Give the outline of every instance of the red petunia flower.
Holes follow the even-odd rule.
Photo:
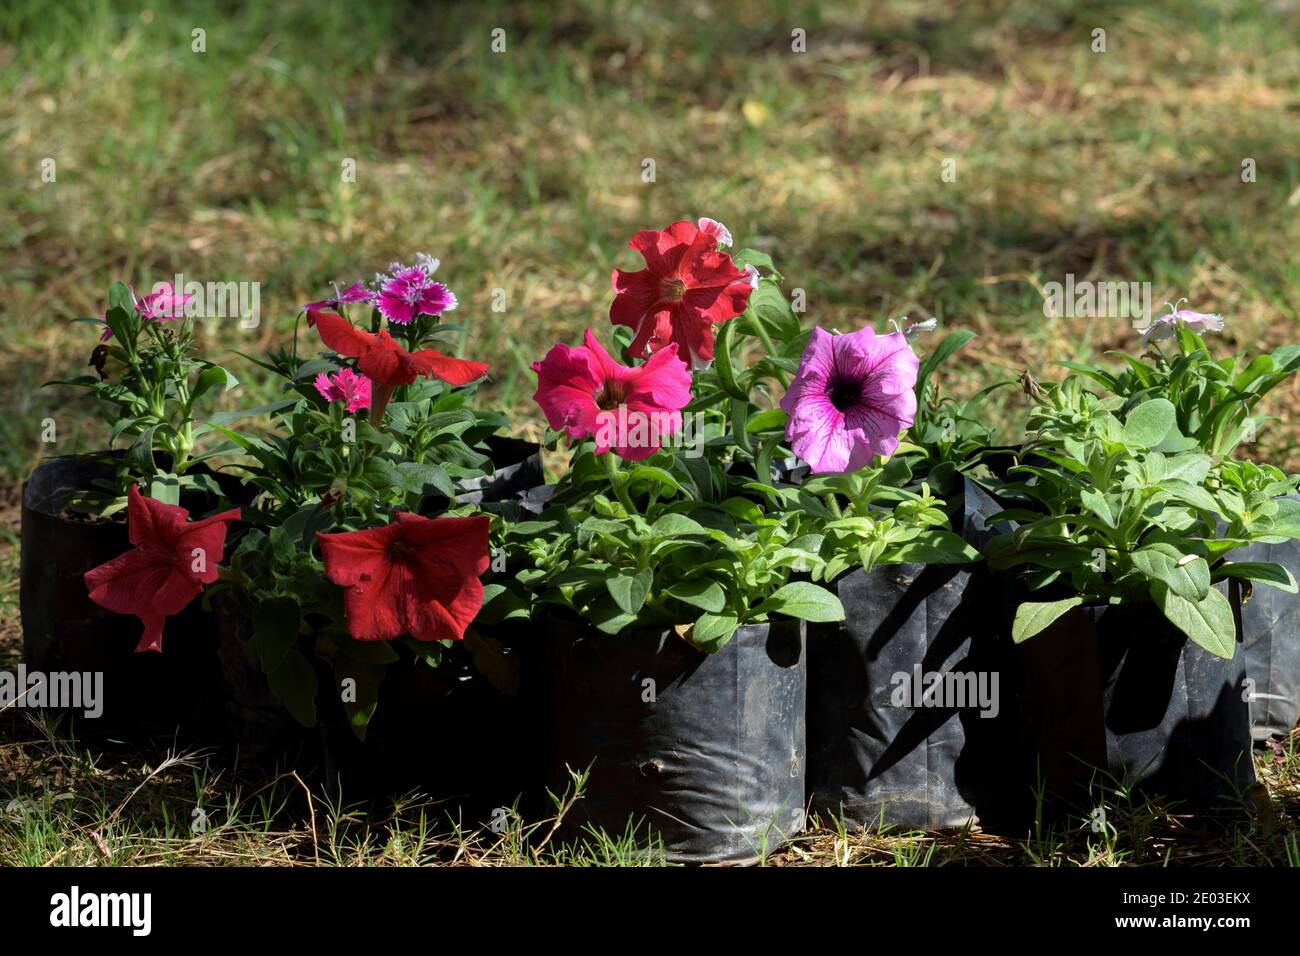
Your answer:
[[[341,355],[357,358],[360,372],[374,384],[370,417],[373,422],[379,423],[396,386],[412,384],[417,377],[434,377],[453,385],[464,385],[484,375],[489,368],[485,364],[454,358],[433,349],[426,349],[410,352],[402,348],[385,329],[372,334],[356,328],[346,319],[333,313],[308,311],[308,323],[317,328],[325,345]]]
[[[641,365],[629,367],[614,361],[588,328],[581,347],[555,344],[543,360],[532,365],[539,378],[534,399],[543,411],[551,428],[564,430],[572,440],[595,437],[597,455],[612,450],[626,460],[641,460],[652,454],[668,436],[681,429],[681,410],[690,400],[691,377],[673,342]]]
[[[447,356],[433,348],[409,352],[402,348],[385,329],[372,334],[356,328],[346,319],[336,314],[324,312],[308,312],[308,321],[318,329],[325,345],[342,355],[357,358],[360,372],[376,384],[393,387],[410,384],[422,376],[438,378],[453,385],[464,385],[484,375],[488,369],[488,365]]]
[[[356,640],[389,640],[408,633],[420,641],[463,638],[465,630],[483,605],[483,587],[479,577],[489,568],[488,516],[428,518],[408,513],[396,513],[394,521],[384,527],[332,534],[318,533],[328,580],[346,589],[344,599],[349,632]]]
[[[611,282],[617,295],[609,311],[612,323],[631,327],[635,333],[630,352],[637,356],[656,351],[675,341],[679,355],[695,368],[705,367],[712,361],[714,344],[713,325],[733,318],[745,311],[752,288],[747,275],[736,267],[729,254],[718,250],[720,232],[714,229],[703,229],[688,221],[675,222],[664,231],[647,230],[636,233],[628,245],[644,257],[648,268],[635,272],[614,269]]]
[[[128,491],[128,534],[135,548],[84,574],[91,600],[116,613],[137,615],[144,624],[144,633],[135,651],[161,651],[165,618],[183,610],[208,584],[218,580],[218,565],[223,556],[228,523],[241,517],[238,508],[190,523],[188,510],[142,496],[134,484]]]

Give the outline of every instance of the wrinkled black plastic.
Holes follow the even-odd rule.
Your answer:
[[[1017,706],[1017,661],[1007,634],[997,626],[998,606],[992,583],[982,565],[909,565],[851,572],[835,584],[847,615],[844,623],[809,625],[809,777],[812,810],[854,826],[960,827],[976,816],[986,828],[1022,818],[1030,789],[1020,784],[1025,760]],[[973,675],[988,695],[981,704],[978,683],[966,700],[940,699],[931,703],[913,693],[902,695],[928,674]],[[987,536],[984,519],[1003,508],[969,479],[963,488],[963,534],[978,546]]]
[[[329,782],[338,784],[346,800],[382,801],[417,792],[438,802],[440,811],[470,826],[489,825],[504,818],[504,809],[515,807],[527,818],[535,819],[543,807],[546,745],[545,676],[541,643],[531,630],[500,625],[489,634],[513,660],[519,683],[511,692],[496,688],[475,666],[464,644],[455,643],[437,668],[405,656],[389,666],[380,690],[380,702],[368,726],[365,741],[359,741],[349,726],[330,669],[322,664],[319,675],[318,714]]]
[[[131,549],[125,521],[77,521],[61,514],[70,493],[91,488],[92,480],[111,474],[108,466],[78,456],[51,458],[40,465],[24,486],[21,512],[20,605],[23,629],[23,658],[29,669],[43,671],[103,672],[104,713],[96,719],[81,719],[78,711],[69,714],[82,734],[115,736],[137,741],[171,736],[179,729],[187,739],[212,739],[222,734],[224,717],[216,629],[198,599],[164,625],[163,653],[134,653],[144,628],[138,618],[106,611],[90,600],[83,573]],[[197,517],[217,504],[211,501],[185,501]],[[229,495],[238,496],[238,482],[216,474]]]
[[[1239,643],[1234,658],[1225,661],[1191,642],[1152,604],[1076,607],[1021,646],[1028,679],[1027,711],[1036,737],[1042,776],[1048,792],[1075,810],[1086,812],[1096,793],[1088,790],[1094,766],[1106,772],[1096,783],[1128,786],[1194,807],[1234,804],[1241,790],[1253,783],[1249,708],[1244,696],[1245,662]]]
[[[457,498],[458,503],[487,503],[517,498],[529,489],[542,485],[544,478],[539,445],[525,440],[501,436],[491,436],[486,441],[495,473],[456,482]]]
[[[1247,677],[1252,681],[1250,706],[1253,734],[1257,742],[1288,735],[1300,719],[1300,595],[1287,593],[1273,587],[1257,584],[1241,608],[1243,651]],[[1237,562],[1274,562],[1286,567],[1300,581],[1300,540],[1279,544],[1257,544],[1230,554],[1230,559]]]
[[[549,776],[551,790],[562,793],[570,783],[567,768],[592,770],[587,787],[567,820],[569,837],[587,823],[618,837],[633,822],[642,841],[653,833],[670,861],[701,863],[748,862],[776,849],[804,823],[806,678],[803,623],[790,621],[744,627],[715,655],[701,654],[672,631],[646,631],[609,637],[583,623],[556,618],[547,623],[555,651],[551,689],[554,747]]]

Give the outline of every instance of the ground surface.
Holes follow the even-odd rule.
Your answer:
[[[944,378],[958,395],[1027,368],[1051,378],[1050,360],[1086,357],[1133,341],[1127,319],[1045,319],[1040,289],[1065,278],[1151,283],[1155,305],[1187,295],[1193,307],[1226,315],[1228,344],[1252,348],[1296,340],[1300,283],[1300,5],[1295,2],[896,2],[884,4],[652,3],[502,4],[260,3],[234,17],[217,4],[46,3],[10,0],[0,12],[0,451],[0,664],[17,655],[16,486],[42,455],[99,447],[106,427],[82,401],[38,385],[82,370],[95,335],[70,317],[100,314],[112,279],[145,287],[168,277],[259,282],[263,324],[250,332],[224,322],[204,331],[210,349],[244,380],[231,405],[268,399],[266,383],[229,350],[255,351],[290,334],[294,310],[334,279],[350,281],[421,250],[440,257],[469,329],[463,352],[493,363],[489,401],[516,411],[518,432],[537,434],[529,364],[549,346],[607,322],[610,269],[638,264],[624,244],[635,230],[708,214],[773,255],[792,287],[806,289],[809,319],[842,329],[909,313],[980,333]],[[227,778],[173,767],[144,784],[139,761],[94,763],[15,717],[0,744],[0,862],[443,859],[448,846],[384,824],[311,831]],[[777,861],[988,862],[1248,861],[1296,859],[1295,760],[1268,764],[1272,814],[1202,840],[1203,823],[1143,810],[1112,847],[1083,837],[1035,847],[982,838],[811,839]],[[1276,393],[1252,455],[1298,466],[1300,385]],[[176,818],[167,800],[228,800],[241,811],[202,840],[167,835]],[[1022,410],[1008,391],[988,411],[998,424],[1014,428]],[[54,444],[39,441],[46,417],[58,425]],[[794,29],[806,31],[807,52],[790,51]],[[505,29],[506,52],[491,52],[493,29]],[[1091,50],[1096,28],[1106,30],[1106,53]],[[641,181],[644,159],[655,160],[655,183]],[[346,159],[356,160],[355,184],[339,174]],[[194,30],[204,30],[206,53],[192,52]],[[942,179],[946,159],[956,159],[956,181]],[[1254,160],[1255,182],[1242,182],[1244,161]],[[507,308],[490,309],[499,288]]]

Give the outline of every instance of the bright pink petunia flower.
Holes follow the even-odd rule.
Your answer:
[[[184,307],[194,297],[187,294],[177,294],[172,283],[159,284],[156,291],[150,293],[141,298],[136,297],[132,289],[132,295],[137,313],[146,321],[171,321],[184,316]],[[105,315],[100,319],[106,324],[99,340],[107,341],[113,337],[111,329],[107,327],[107,319]]]
[[[433,280],[432,276],[438,267],[440,261],[420,253],[414,266],[406,266],[397,262],[391,263],[389,274],[376,276],[379,290],[375,297],[375,306],[391,323],[408,324],[420,315],[437,316],[458,306],[457,298],[444,284]]]
[[[534,397],[552,429],[563,429],[572,440],[595,437],[597,455],[612,450],[622,458],[636,461],[647,457],[660,447],[661,439],[681,429],[681,410],[690,400],[691,375],[673,343],[655,353],[644,365],[630,367],[619,364],[606,352],[589,328],[584,335],[584,346],[554,345],[543,360],[531,366],[538,376],[538,387]]]
[[[780,405],[789,417],[785,435],[795,453],[809,464],[814,473],[852,472],[869,464],[877,455],[888,456],[897,449],[901,432],[913,423],[917,404],[914,389],[920,362],[901,332],[880,336],[869,326],[851,334],[835,335],[814,327],[796,375]]]
[[[369,379],[352,371],[348,368],[342,368],[332,376],[323,372],[318,374],[314,382],[316,389],[327,401],[344,403],[347,412],[352,413],[371,407],[371,384]]]
[[[335,285],[335,297],[303,304],[303,310],[310,313],[327,310],[334,311],[347,304],[372,302],[376,294],[366,287],[363,282],[359,281],[341,292]]]
[[[637,233],[628,244],[645,258],[647,269],[635,272],[613,270],[612,283],[616,296],[610,310],[611,322],[634,329],[631,354],[639,356],[676,342],[679,355],[690,361],[692,368],[706,368],[713,358],[714,337],[713,326],[744,312],[752,289],[749,277],[736,266],[728,254],[718,250],[719,243],[731,239],[725,228],[709,219],[707,230],[686,220],[674,223],[663,231],[648,230]]]
[[[144,624],[144,633],[135,651],[161,651],[165,618],[180,612],[209,584],[218,580],[218,565],[223,555],[228,524],[241,516],[237,508],[191,523],[187,509],[143,497],[134,484],[128,491],[128,534],[134,549],[91,570],[83,575],[92,601],[116,613],[136,615]]]
[[[361,641],[388,640],[407,634],[421,641],[460,640],[483,604],[483,587],[479,577],[489,568],[488,516],[428,518],[408,513],[397,513],[393,521],[384,527],[341,533],[318,533],[327,579],[343,588],[348,629],[352,637]]]

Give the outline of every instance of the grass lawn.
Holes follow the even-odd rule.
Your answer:
[[[1049,364],[1134,344],[1129,319],[1045,318],[1043,287],[1066,279],[1150,283],[1156,312],[1167,299],[1226,316],[1226,341],[1252,350],[1298,340],[1300,322],[1300,4],[1292,0],[1121,3],[1042,0],[857,3],[583,2],[566,4],[285,2],[249,5],[6,0],[0,18],[0,542],[0,666],[17,658],[17,493],[40,457],[102,447],[106,428],[83,399],[40,384],[82,373],[97,336],[73,317],[101,315],[113,279],[145,288],[169,278],[260,283],[261,324],[253,330],[225,320],[204,326],[209,352],[242,379],[228,405],[257,405],[273,396],[258,369],[228,351],[254,352],[292,335],[298,305],[422,250],[439,258],[467,329],[461,353],[493,364],[485,401],[514,411],[520,435],[541,435],[529,367],[552,343],[607,327],[611,269],[640,267],[625,242],[637,230],[706,215],[726,223],[740,244],[770,251],[791,288],[805,289],[809,319],[842,330],[909,314],[980,334],[947,369],[945,388],[962,396],[1028,368],[1040,379],[1061,374]],[[306,794],[293,777],[255,785],[230,780],[202,759],[142,770],[138,756],[98,756],[60,741],[23,716],[7,714],[0,732],[0,862],[563,862],[568,851],[522,834],[449,834],[417,800],[390,821],[363,820]],[[1299,863],[1300,763],[1294,745],[1260,757],[1266,787],[1244,796],[1253,816],[1208,822],[1147,804],[1120,809],[1116,834],[851,836],[824,829],[771,862]],[[1274,392],[1251,456],[1300,468],[1300,384]],[[988,415],[1003,428],[1023,421],[1018,391],[995,392]],[[615,839],[582,855],[583,862],[626,861],[626,847]],[[198,839],[186,823],[194,806],[221,808]],[[41,442],[49,418],[58,440]]]

